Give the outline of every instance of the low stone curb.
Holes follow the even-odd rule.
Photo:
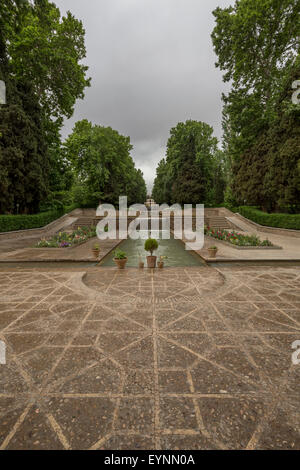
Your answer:
[[[298,266],[300,263],[300,258],[296,259],[297,258],[291,259],[287,258],[277,259],[263,258],[259,259],[247,258],[221,258],[223,257],[211,258],[205,257],[205,255],[200,255],[207,264],[214,263],[238,263],[236,264],[250,263],[254,265],[258,265],[262,263],[271,263],[269,264],[281,263],[285,264],[286,263],[290,263],[294,264]]]

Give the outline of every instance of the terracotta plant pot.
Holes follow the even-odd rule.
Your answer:
[[[139,269],[143,269],[144,267],[144,262],[141,262],[140,260],[138,267],[139,265]]]
[[[114,258],[114,262],[115,262],[119,270],[120,269],[124,269],[127,262],[128,258],[120,259]]]
[[[159,269],[163,269],[164,267],[164,262],[163,261],[159,261],[158,263],[158,267]]]
[[[156,266],[156,264],[157,256],[147,256],[147,264],[148,268],[155,268]]]
[[[210,258],[216,258],[216,256],[218,249],[208,248],[209,259]]]
[[[94,249],[92,249],[93,254],[95,258],[98,258],[100,253],[100,250]]]

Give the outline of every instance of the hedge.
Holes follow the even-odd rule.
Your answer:
[[[273,213],[269,214],[262,211],[254,207],[244,206],[238,207],[238,212],[245,217],[261,225],[265,226],[281,228],[290,229],[300,230],[300,214],[295,214]]]
[[[0,232],[5,232],[21,230],[28,229],[39,228],[44,226],[50,223],[63,215],[64,211],[50,211],[32,215],[0,215]]]

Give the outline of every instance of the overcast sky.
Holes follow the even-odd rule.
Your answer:
[[[149,189],[151,189],[157,164],[164,156],[170,129],[179,122],[191,119],[205,121],[214,127],[216,137],[222,139],[221,116],[222,106],[221,95],[229,87],[223,83],[220,71],[215,68],[216,57],[213,50],[210,35],[214,25],[212,10],[218,6],[224,7],[234,4],[233,0],[54,0],[63,14],[69,9],[77,18],[82,20],[86,31],[87,58],[85,62],[89,67],[89,74],[92,78],[91,88],[86,89],[85,99],[77,101],[74,116],[64,125],[63,138],[70,133],[74,124],[78,120],[86,118],[96,124],[109,126],[130,137],[134,147],[132,154],[137,167],[142,169]]]

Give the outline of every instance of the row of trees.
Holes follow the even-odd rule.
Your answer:
[[[272,211],[281,210],[295,212],[300,210],[300,106],[292,102],[293,82],[300,79],[299,37],[300,25],[300,4],[298,0],[239,0],[229,8],[218,8],[213,12],[216,24],[212,34],[213,45],[218,59],[217,67],[224,71],[224,80],[232,83],[230,94],[223,96],[224,105],[223,112],[223,152],[217,151],[217,142],[212,136],[212,129],[206,124],[189,121],[172,129],[167,148],[167,156],[159,164],[153,190],[153,197],[159,202],[200,202],[216,204],[223,201],[223,190],[226,185],[225,201],[231,205],[257,205],[266,210]]]
[[[238,0],[234,6],[225,9],[217,8],[213,13],[217,22],[211,37],[218,60],[217,66],[224,72],[224,81],[231,81],[232,85],[230,93],[223,97],[224,102],[223,117],[224,141],[224,150],[227,172],[227,183],[226,200],[232,204],[257,205],[268,211],[281,210],[300,211],[300,106],[292,103],[293,82],[300,79],[299,37],[300,25],[300,5],[298,0]]]
[[[81,202],[94,202],[97,194],[103,199],[114,202],[118,191],[129,190],[133,195],[138,181],[146,194],[145,184],[141,172],[135,169],[129,153],[131,147],[128,138],[122,137],[115,131],[97,126],[93,127],[85,121],[77,124],[66,145],[62,145],[60,134],[64,119],[72,116],[76,100],[84,98],[84,89],[90,85],[90,80],[87,75],[87,67],[81,63],[86,54],[85,43],[85,33],[82,23],[69,12],[63,18],[55,5],[47,0],[1,0],[0,13],[0,79],[6,83],[7,97],[7,105],[0,107],[0,213],[34,213],[45,207],[55,203],[56,198],[63,195],[63,202],[75,200]],[[79,156],[75,156],[74,151],[83,149],[79,142],[85,139],[86,147],[85,153],[86,161],[81,165]]]
[[[223,203],[225,183],[223,176],[224,172],[224,167],[223,155],[217,146],[217,140],[213,135],[213,128],[206,123],[189,120],[184,123],[180,123],[170,131],[170,137],[167,144],[167,148],[166,159],[162,159],[158,166],[152,194],[156,202],[161,203],[198,204],[196,203],[215,204]]]
[[[84,89],[90,82],[86,75],[87,68],[79,63],[85,57],[84,32],[82,24],[70,12],[63,18],[55,5],[45,0],[2,0],[0,11],[0,79],[5,81],[7,92],[7,105],[0,107],[0,213],[37,212],[41,204],[48,196],[52,182],[57,179],[55,168],[59,167],[60,131],[64,118],[72,115],[76,99],[84,97]]]

